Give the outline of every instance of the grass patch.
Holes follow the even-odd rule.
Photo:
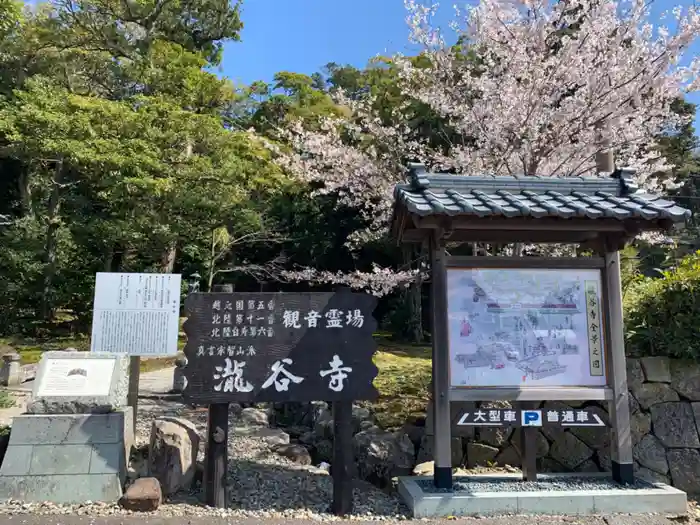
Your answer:
[[[0,392],[0,409],[10,408],[15,405],[15,400],[7,390],[1,389]]]
[[[44,339],[25,338],[19,337],[0,338],[0,355],[12,350],[20,354],[20,361],[22,365],[38,363],[44,351],[59,351],[68,348],[74,348],[79,351],[90,351],[90,339],[86,335],[77,337],[56,337]],[[140,366],[141,372],[150,372],[174,366],[177,356],[167,356],[169,357],[141,359]],[[184,346],[184,340],[178,344],[180,351]]]
[[[380,394],[379,400],[366,405],[375,412],[378,423],[384,428],[397,428],[413,418],[425,416],[426,407],[429,400],[429,387],[431,379],[431,348],[426,346],[394,343],[378,338],[379,348],[373,359],[379,371],[374,383]]]

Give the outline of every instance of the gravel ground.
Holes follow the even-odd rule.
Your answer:
[[[197,490],[176,495],[162,505],[154,514],[163,517],[206,517],[287,519],[296,518],[329,521],[340,519],[328,512],[332,497],[332,479],[326,471],[310,466],[303,466],[270,452],[270,448],[256,433],[257,429],[241,426],[241,422],[233,412],[229,419],[229,504],[227,509],[208,508],[200,503],[201,492]],[[354,515],[350,519],[373,520],[405,519],[408,511],[397,495],[384,492],[368,483],[356,480],[354,490]],[[206,429],[207,409],[192,409],[179,403],[163,400],[152,400],[140,402],[137,424],[136,447],[148,445],[152,420],[164,415],[184,418],[194,422],[203,437]],[[13,514],[107,516],[133,514],[122,509],[116,504],[89,503],[76,505],[60,505],[49,503],[26,503],[10,501],[0,505],[0,515]],[[204,443],[200,443],[200,460],[204,454]]]
[[[10,501],[0,505],[0,523],[30,525],[219,525],[238,523],[248,525],[305,525],[320,521],[342,521],[327,511],[332,497],[332,478],[324,471],[314,467],[299,465],[270,452],[269,448],[252,427],[243,427],[235,414],[231,414],[229,444],[229,509],[207,508],[200,503],[201,492],[196,491],[179,494],[167,501],[155,513],[134,513],[121,509],[117,504],[89,503],[73,505],[60,505],[48,503],[26,503]],[[344,518],[355,523],[377,521],[428,524],[441,520],[407,520],[408,511],[396,494],[384,492],[368,483],[356,480],[354,491],[354,515]],[[557,524],[602,525],[669,525],[675,522],[660,516],[608,517],[540,517],[511,516],[500,518],[467,518],[454,521],[471,525],[553,525]],[[194,409],[169,400],[141,401],[137,426],[136,445],[144,446],[148,443],[152,420],[165,415],[185,418],[193,422],[204,436],[206,426],[207,409]],[[199,453],[203,457],[203,443]],[[508,482],[510,491],[514,482]],[[524,487],[528,483],[517,482]]]
[[[633,485],[622,485],[607,479],[599,479],[568,477],[564,478],[550,478],[546,481],[523,481],[515,479],[492,479],[480,481],[455,479],[453,486],[454,492],[521,492],[544,491],[551,492],[577,490],[633,490],[654,488],[651,484],[639,480]],[[430,480],[418,480],[417,483],[425,493],[441,493],[450,492],[449,489],[437,489]]]

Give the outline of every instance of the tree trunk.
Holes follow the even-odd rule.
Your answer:
[[[161,272],[166,273],[172,273],[174,269],[176,259],[177,251],[177,240],[172,240],[168,245],[162,255],[161,260]]]
[[[419,343],[423,341],[424,337],[422,322],[422,281],[420,275],[409,287],[404,294],[404,298],[408,312],[408,324],[406,328],[406,334],[409,338],[411,342]],[[405,246],[403,251],[405,264],[411,263],[415,250],[411,247]]]
[[[32,198],[30,184],[30,176],[26,171],[22,171],[18,179],[18,188],[23,212],[25,216],[29,216],[33,214]],[[23,165],[23,170],[26,169]]]
[[[48,322],[53,320],[54,310],[52,302],[53,297],[53,282],[56,271],[57,245],[56,239],[59,226],[60,202],[61,195],[60,195],[63,172],[63,161],[61,160],[56,163],[54,176],[51,182],[51,192],[48,203],[47,218],[47,225],[44,252],[45,265],[44,270],[41,309],[41,316],[43,320]]]

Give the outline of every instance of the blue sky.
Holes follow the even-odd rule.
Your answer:
[[[403,0],[244,0],[242,17],[244,24],[241,42],[227,44],[220,73],[235,81],[248,84],[256,80],[270,81],[277,71],[289,71],[310,74],[320,70],[326,63],[333,62],[363,67],[369,59],[378,54],[390,55],[399,52],[408,54],[415,50],[409,43]],[[436,25],[446,27],[452,16],[452,0],[443,2],[435,20]],[[693,0],[659,0],[653,4],[656,18],[661,11],[676,5],[692,5]],[[700,96],[696,95],[689,99],[700,105]],[[695,122],[696,132],[700,129],[700,116]],[[695,54],[700,54],[700,44],[695,43]]]

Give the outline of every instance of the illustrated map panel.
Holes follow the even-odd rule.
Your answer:
[[[596,270],[474,269],[449,269],[448,274],[448,306],[451,371],[451,384],[455,387],[517,387],[602,386],[606,385],[600,272]]]

